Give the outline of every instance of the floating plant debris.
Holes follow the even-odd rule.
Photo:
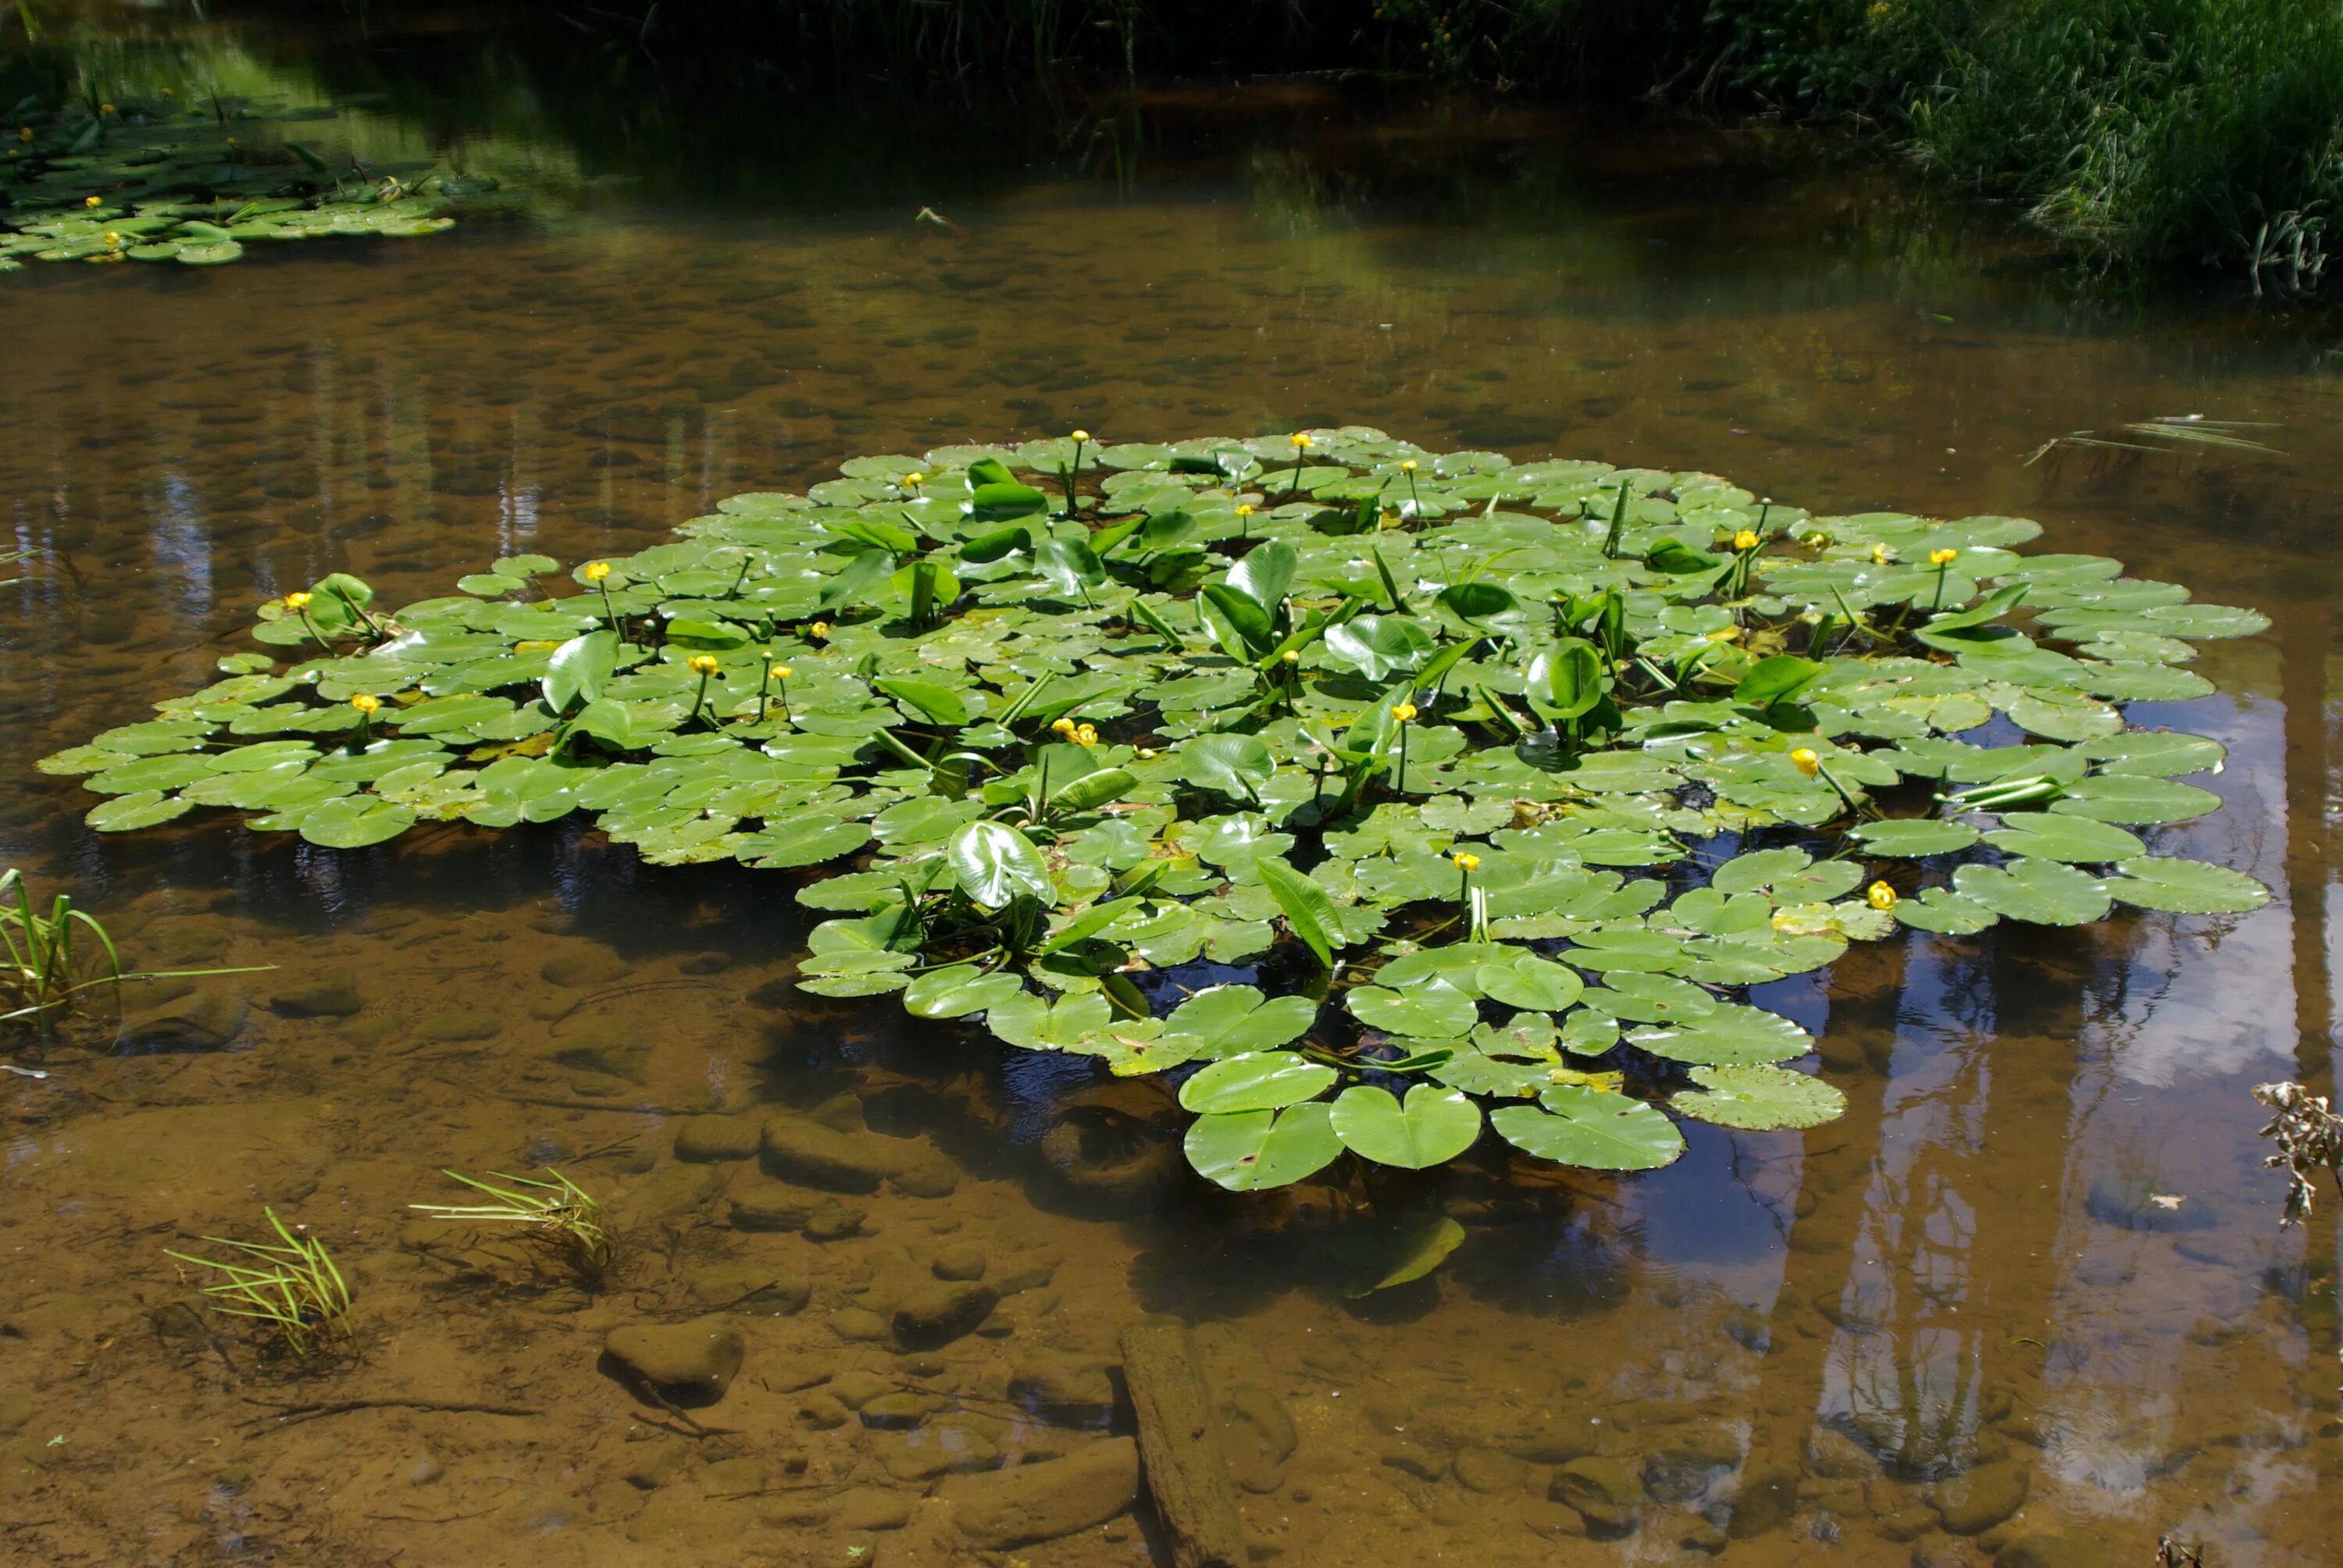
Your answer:
[[[508,827],[581,813],[654,863],[824,869],[797,896],[821,911],[798,983],[829,997],[897,992],[916,1017],[979,1021],[1011,1046],[1096,1056],[1116,1073],[1180,1072],[1192,1164],[1234,1191],[1298,1181],[1348,1152],[1393,1167],[1436,1166],[1494,1133],[1533,1157],[1611,1170],[1665,1166],[1684,1150],[1676,1116],[1751,1130],[1814,1126],[1839,1113],[1837,1090],[1792,1068],[1815,1043],[1795,1021],[1748,1003],[1746,988],[1827,966],[1855,940],[2097,921],[2117,904],[2189,915],[2245,912],[2269,896],[2246,876],[2162,852],[2156,831],[2220,804],[2184,778],[2222,762],[2216,740],[2127,726],[2124,703],[2204,696],[2191,641],[2257,634],[2268,622],[2087,555],[2020,552],[2041,530],[2019,518],[1814,517],[1707,476],[1426,450],[1361,427],[1265,437],[1098,446],[1086,437],[855,459],[806,494],[744,494],[635,556],[563,568],[543,555],[496,559],[444,597],[390,610],[346,573],[260,608],[257,651],[223,659],[224,679],[41,765],[87,778],[99,829],[146,828],[209,805],[331,848],[381,844],[421,821]]]

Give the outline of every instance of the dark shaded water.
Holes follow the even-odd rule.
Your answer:
[[[1060,124],[853,94],[811,101],[673,62],[587,95],[577,55],[531,34],[279,37],[217,30],[131,49],[255,92],[376,94],[346,131],[379,156],[431,150],[531,189],[525,213],[402,244],[277,246],[226,269],[36,266],[0,281],[0,504],[13,545],[50,551],[0,607],[0,852],[98,909],[145,964],[277,964],[277,971],[140,997],[121,1052],[52,1056],[41,1081],[0,1075],[0,1557],[28,1562],[935,1563],[980,1560],[946,1475],[1092,1442],[1010,1394],[1036,1361],[1099,1358],[1143,1313],[1188,1318],[1222,1388],[1252,1387],[1292,1421],[1293,1447],[1232,1424],[1248,1530],[1264,1561],[1659,1562],[1718,1547],[1735,1563],[2145,1563],[2172,1530],[2223,1565],[2330,1562],[2338,1517],[2333,1228],[2280,1233],[2247,1085],[2328,1069],[2328,615],[2338,397],[2323,338],[2223,308],[2087,309],[1980,219],[1917,203],[1865,161],[1779,136],[1289,84],[1164,94]],[[2220,698],[2136,715],[2225,740],[2227,810],[2165,837],[2281,890],[2278,906],[2232,920],[2122,914],[2097,928],[1889,943],[1764,1000],[1815,1029],[1850,1115],[1803,1136],[1699,1130],[1677,1167],[1634,1180],[1472,1164],[1393,1187],[1234,1200],[1191,1181],[1104,1193],[1068,1185],[1052,1162],[1069,1127],[1144,1147],[1163,1109],[1143,1088],[787,986],[805,922],[782,879],[715,866],[659,871],[574,829],[410,835],[394,849],[335,854],[212,819],[100,839],[79,823],[90,798],[31,762],[200,680],[256,600],[347,568],[399,603],[524,548],[573,559],[637,548],[733,491],[812,484],[847,456],[1088,428],[1125,440],[1353,421],[1439,443],[1714,471],[1820,511],[2003,512],[2277,619],[2268,638],[2205,648]],[[287,1381],[194,1324],[164,1245],[253,1226],[266,1202],[312,1223],[356,1273],[367,1360],[325,1379]],[[730,1168],[673,1158],[681,1117],[785,1102],[942,1151],[954,1191],[850,1199],[809,1237],[729,1226]],[[618,1288],[591,1299],[407,1216],[446,1167],[514,1169],[551,1159],[609,1199],[629,1245]],[[743,1320],[747,1368],[695,1433],[595,1370],[609,1329],[720,1308]],[[968,1249],[1014,1292],[980,1333],[900,1356],[870,1325]],[[2268,422],[2272,455],[2206,450],[2023,462],[2052,435],[2182,413]],[[1384,1211],[1449,1213],[1469,1240],[1429,1281],[1350,1301],[1364,1196]],[[1636,1527],[1607,1543],[1549,1495],[1556,1459],[1593,1449],[1642,1493]],[[1145,1512],[1014,1552],[1031,1563],[1144,1563],[1160,1546]],[[285,1427],[257,1402],[497,1402],[522,1416],[375,1405]],[[850,1416],[879,1390],[916,1394],[908,1431]],[[740,1301],[769,1279],[802,1282],[806,1305]],[[325,1017],[291,1017],[294,993],[347,985]]]

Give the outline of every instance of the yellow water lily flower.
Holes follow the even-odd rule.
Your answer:
[[[1078,429],[1071,431],[1071,438],[1079,443],[1088,443],[1091,439],[1091,434],[1085,429]]]
[[[1813,749],[1801,747],[1790,752],[1789,759],[1802,774],[1809,778],[1815,777],[1820,770],[1820,758]]]
[[[1894,888],[1883,880],[1874,882],[1866,891],[1865,898],[1869,906],[1877,910],[1885,911],[1894,909],[1899,899]]]
[[[362,715],[370,716],[378,710],[381,705],[379,697],[367,693],[358,693],[350,699],[350,706]]]
[[[1249,517],[1253,514],[1254,508],[1250,503],[1240,503],[1235,508],[1236,515],[1242,518]]]
[[[1875,564],[1885,565],[1891,561],[1892,554],[1888,547],[1883,543],[1875,543],[1871,548],[1870,558]]]
[[[1298,651],[1292,649],[1282,651],[1282,662],[1289,664],[1298,663],[1299,658]]]
[[[924,475],[918,472],[912,472],[905,477],[904,483],[907,487],[916,488],[924,483]]]
[[[1095,746],[1099,740],[1098,732],[1092,725],[1083,724],[1075,730],[1073,739],[1077,744],[1086,748]]]
[[[1939,567],[1947,566],[1956,558],[1959,552],[1956,548],[1945,548],[1932,550],[1927,557],[1930,565]]]
[[[1052,722],[1050,728],[1054,731],[1061,735],[1071,735],[1076,729],[1075,722],[1068,718],[1061,717]]]
[[[1401,723],[1404,723],[1413,720],[1418,715],[1418,709],[1411,702],[1403,701],[1393,706],[1391,711],[1393,718]]]
[[[1469,852],[1460,852],[1452,857],[1453,863],[1463,871],[1468,874],[1478,869],[1481,863],[1480,858],[1475,854]]]
[[[812,623],[808,629],[809,636],[817,639],[828,638],[831,629],[830,623],[819,620]]]
[[[1400,466],[1401,471],[1409,474],[1413,474],[1417,471],[1418,466],[1416,460],[1411,458],[1403,461]]]
[[[1745,551],[1755,549],[1760,544],[1760,536],[1753,529],[1740,529],[1734,534],[1732,541],[1733,548],[1737,551]]]
[[[611,574],[611,568],[607,561],[595,561],[584,566],[583,576],[588,582],[598,583],[605,581]]]
[[[720,667],[719,662],[714,656],[703,654],[690,656],[686,661],[687,667],[689,670],[705,678],[714,675]]]
[[[120,234],[116,231],[107,230],[104,236],[105,242],[111,247],[119,247],[122,242]]]
[[[1290,443],[1296,450],[1305,450],[1313,445],[1312,437],[1307,432],[1297,432],[1290,437]]]
[[[1137,748],[1136,755],[1142,759],[1151,759],[1159,754],[1155,749],[1144,747]]]
[[[297,613],[306,609],[311,601],[312,595],[306,591],[297,591],[285,594],[283,602],[286,608]]]
[[[784,664],[778,664],[771,667],[770,674],[773,678],[785,680],[792,677],[793,671],[790,666]]]

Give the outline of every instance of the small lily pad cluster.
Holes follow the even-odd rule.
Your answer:
[[[429,822],[506,827],[582,814],[654,863],[823,869],[796,896],[820,911],[798,983],[828,997],[897,992],[915,1017],[977,1020],[1012,1047],[1095,1057],[1116,1074],[1177,1073],[1194,1168],[1238,1191],[1296,1181],[1349,1153],[1395,1168],[1436,1166],[1493,1135],[1534,1158],[1617,1171],[1664,1167],[1684,1149],[1677,1116],[1751,1131],[1815,1126],[1840,1112],[1835,1089],[1789,1066],[1815,1049],[1807,1031],[1746,994],[1905,927],[1960,935],[2006,921],[2078,926],[2123,905],[2193,915],[2251,910],[2268,891],[2237,872],[2161,852],[2157,829],[2213,810],[2218,797],[2182,779],[2222,764],[2214,739],[2127,725],[2124,704],[2200,697],[2193,642],[2256,634],[2267,622],[2089,555],[2020,552],[2040,531],[2018,518],[1813,517],[1710,476],[1423,449],[1364,427],[1258,438],[1101,445],[1086,437],[855,459],[806,494],[742,494],[648,550],[567,570],[542,555],[498,558],[442,597],[388,611],[346,573],[260,607],[256,651],[223,659],[223,679],[41,765],[89,778],[95,828],[127,830],[216,806],[330,848],[376,844]]]
[[[0,272],[20,269],[24,259],[106,263],[131,260],[212,266],[237,260],[248,242],[357,236],[411,237],[451,228],[450,206],[495,188],[494,180],[447,175],[425,165],[336,166],[317,148],[281,135],[285,123],[331,118],[331,109],[273,109],[246,104],[187,106],[170,98],[126,99],[46,110],[30,100],[14,106],[0,131]]]

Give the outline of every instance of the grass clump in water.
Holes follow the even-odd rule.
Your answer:
[[[218,1282],[203,1288],[216,1312],[268,1324],[292,1356],[302,1361],[355,1346],[355,1335],[347,1321],[353,1296],[324,1243],[302,1226],[288,1227],[270,1208],[264,1212],[278,1241],[256,1242],[206,1236],[205,1241],[231,1250],[245,1261],[213,1259],[166,1249],[167,1256],[214,1273]]]
[[[599,1201],[562,1173],[548,1168],[549,1182],[490,1171],[502,1186],[448,1169],[447,1177],[495,1200],[491,1203],[463,1205],[415,1203],[408,1206],[439,1221],[514,1225],[590,1283],[599,1283],[613,1261],[613,1245]]]

